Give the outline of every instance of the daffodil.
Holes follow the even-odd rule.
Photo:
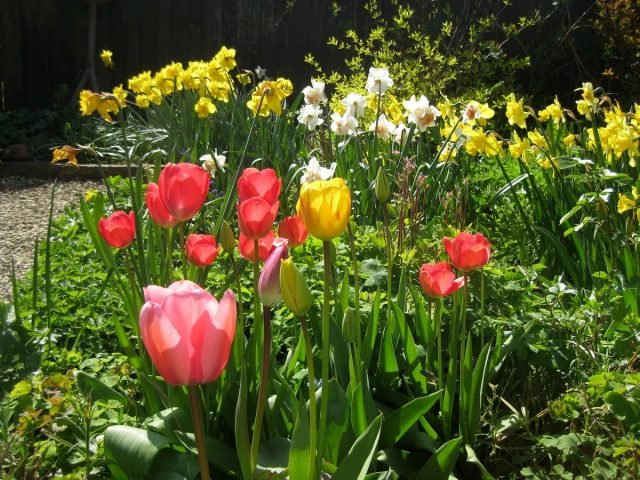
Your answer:
[[[100,58],[102,62],[106,68],[112,68],[113,66],[112,55],[114,54],[109,50],[103,49],[100,54]]]
[[[581,100],[576,101],[577,109],[580,114],[584,116],[588,119],[591,119],[591,115],[597,110],[598,100],[595,95],[594,90],[592,83],[588,82],[584,82],[581,87],[575,91],[581,91]]]
[[[309,131],[315,130],[317,126],[322,124],[324,121],[321,117],[322,110],[320,106],[313,104],[306,104],[300,108],[297,118],[298,122],[306,126]]]
[[[384,140],[388,140],[395,129],[395,125],[386,118],[385,114],[381,114],[377,120],[372,122],[369,128],[369,131],[374,131],[378,138]]]
[[[523,100],[524,99],[516,100],[515,96],[512,92],[507,98],[506,111],[506,115],[509,125],[516,125],[521,128],[526,128],[526,119],[529,115],[529,112],[524,111]]]
[[[222,46],[220,50],[216,54],[214,58],[217,63],[221,66],[228,71],[232,70],[236,65],[235,54],[236,56],[236,50],[232,48],[227,48],[226,46]]]
[[[554,102],[538,112],[538,117],[541,122],[545,122],[551,120],[557,124],[564,121],[564,113],[561,105],[559,102],[557,97],[555,97]]]
[[[464,110],[462,115],[462,119],[463,123],[476,123],[481,126],[485,126],[487,120],[493,117],[495,113],[494,110],[489,107],[487,103],[481,104],[479,102],[472,100],[466,106]]]
[[[531,145],[530,140],[526,137],[521,139],[515,130],[513,133],[513,138],[512,142],[509,146],[509,151],[513,157],[525,159],[525,155],[530,151]]]
[[[267,116],[271,111],[279,116],[282,112],[282,101],[291,94],[293,90],[292,84],[288,79],[280,78],[274,81],[264,81],[260,82],[253,93],[251,98],[247,103],[248,108],[256,115]]]
[[[358,118],[364,115],[367,104],[366,97],[360,94],[354,93],[350,93],[342,101],[341,99],[341,104],[346,108],[346,112],[357,118]]]
[[[68,164],[71,164],[77,167],[78,165],[78,161],[76,157],[82,150],[81,148],[77,148],[67,145],[59,148],[54,149],[51,162],[54,163],[66,160]]]
[[[210,99],[206,97],[201,97],[195,105],[194,108],[199,118],[204,119],[216,112],[216,107]]]
[[[407,111],[407,118],[409,122],[415,124],[419,131],[424,131],[429,127],[434,127],[436,124],[436,120],[441,114],[437,108],[429,104],[429,100],[422,94],[417,101],[415,95],[414,95],[408,100],[403,102],[403,105]]]
[[[96,111],[100,114],[105,121],[110,122],[112,121],[110,114],[119,112],[121,108],[118,98],[114,94],[103,92],[99,93],[88,90],[82,90],[80,94],[79,104],[81,115],[86,116],[90,115]]]
[[[356,131],[358,127],[358,122],[357,118],[347,111],[342,115],[336,111],[331,114],[332,123],[330,128],[336,135],[340,136],[349,135],[353,135]]]
[[[311,86],[306,86],[302,92],[304,96],[304,100],[306,104],[317,105],[326,104],[327,98],[324,91],[325,89],[325,83],[323,82],[312,79],[311,82]]]
[[[394,83],[389,74],[388,69],[371,67],[368,76],[366,86],[367,91],[371,94],[378,95],[383,95]]]

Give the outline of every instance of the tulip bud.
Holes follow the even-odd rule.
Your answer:
[[[288,258],[287,244],[283,243],[275,248],[271,253],[264,266],[258,282],[258,291],[261,302],[266,306],[273,307],[282,300],[280,281],[281,260]]]
[[[386,203],[390,200],[391,196],[391,190],[387,174],[381,166],[378,170],[375,182],[375,194],[378,201],[382,203]]]
[[[280,276],[280,285],[282,298],[285,304],[294,315],[303,316],[307,314],[313,303],[313,298],[305,280],[302,276],[291,258],[281,261]]]
[[[231,252],[235,249],[236,241],[233,231],[225,219],[222,223],[219,235],[220,243],[225,251],[226,252]]]
[[[342,330],[343,336],[347,342],[352,343],[356,343],[356,336],[357,328],[355,323],[357,320],[353,311],[351,307],[347,307],[344,313],[343,317],[342,326]]]

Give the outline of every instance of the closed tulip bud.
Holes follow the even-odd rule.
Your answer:
[[[124,248],[131,244],[135,236],[136,230],[135,216],[134,212],[126,213],[123,211],[116,211],[106,218],[100,218],[98,224],[98,230],[101,236],[110,247],[117,248]]]
[[[389,182],[388,177],[386,173],[381,166],[378,170],[375,182],[375,194],[378,201],[382,203],[386,203],[390,200],[391,196],[391,188]]]
[[[443,237],[443,244],[453,266],[461,272],[467,272],[482,268],[488,263],[491,253],[491,246],[488,240],[480,233],[474,234],[467,232],[461,232],[455,238]]]
[[[215,260],[219,254],[220,248],[217,244],[215,237],[211,235],[201,234],[190,234],[187,238],[185,247],[188,260],[193,265],[202,267],[211,265]]]
[[[221,229],[219,235],[220,243],[223,248],[226,252],[232,252],[236,245],[236,240],[233,231],[225,219],[222,223]]]
[[[194,217],[204,205],[208,192],[210,178],[209,173],[202,168],[193,164],[188,163],[170,164],[164,167],[158,181],[160,199],[170,215],[180,222],[188,220]]]
[[[282,300],[280,282],[280,269],[282,260],[288,258],[287,244],[285,242],[274,248],[269,257],[265,263],[258,282],[258,292],[262,304],[269,307],[273,307]]]
[[[357,327],[356,323],[357,320],[353,311],[351,307],[347,307],[344,313],[343,317],[342,326],[342,330],[343,336],[347,342],[352,343],[356,343],[356,337]]]
[[[282,261],[280,269],[280,286],[282,299],[286,306],[294,315],[303,316],[307,314],[313,304],[313,300],[311,293],[305,280],[295,265],[292,259],[289,258]]]
[[[463,277],[455,278],[455,274],[452,272],[450,264],[446,262],[440,262],[435,264],[423,264],[419,272],[419,280],[426,295],[431,298],[438,298],[448,296],[455,292],[467,283],[467,277]]]

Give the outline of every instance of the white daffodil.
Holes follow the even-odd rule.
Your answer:
[[[353,116],[357,118],[363,116],[365,111],[367,101],[365,96],[355,93],[349,93],[346,98],[341,101],[342,105],[346,107],[346,112]]]
[[[369,128],[369,131],[374,131],[378,137],[383,140],[388,140],[395,129],[395,125],[386,118],[385,114],[381,114],[377,121],[372,122]]]
[[[371,94],[381,95],[385,93],[387,89],[394,84],[393,80],[390,78],[388,69],[384,68],[379,68],[371,67],[368,76],[366,85],[367,91]]]
[[[340,113],[334,112],[331,115],[332,122],[331,125],[331,129],[336,135],[341,136],[348,135],[352,135],[356,132],[358,125],[358,120],[352,115],[348,111],[343,115],[338,114]]]
[[[298,122],[305,125],[309,131],[313,131],[316,127],[325,121],[320,117],[322,110],[319,106],[311,104],[307,104],[300,108],[298,117],[297,118]]]
[[[325,83],[311,79],[311,85],[304,88],[302,92],[304,96],[304,100],[306,104],[317,105],[326,104],[327,98],[324,91],[325,87]]]
[[[404,145],[406,142],[410,132],[410,128],[406,126],[403,122],[400,122],[393,131],[394,139],[395,142],[400,145]]]
[[[210,173],[211,177],[215,177],[216,172],[219,170],[224,173],[226,164],[226,156],[222,154],[218,154],[216,148],[213,155],[209,154],[202,155],[199,160],[203,163],[203,169]]]
[[[407,111],[407,117],[410,122],[415,124],[420,131],[426,130],[426,128],[435,126],[437,117],[441,115],[440,111],[434,106],[430,105],[428,100],[423,94],[417,101],[414,94],[409,100],[403,101],[403,105]]]
[[[301,183],[305,183],[310,182],[321,180],[328,180],[332,178],[334,174],[336,167],[336,163],[331,164],[330,168],[326,168],[322,167],[316,157],[312,156],[309,158],[309,162],[301,178]]]

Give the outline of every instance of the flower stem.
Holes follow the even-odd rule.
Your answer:
[[[310,427],[310,441],[309,450],[311,453],[309,479],[313,480],[319,477],[316,472],[316,444],[317,440],[316,409],[315,375],[314,370],[313,355],[308,326],[305,317],[301,316],[300,318],[305,345],[308,372],[309,392],[309,405]]]
[[[480,274],[481,274],[480,288],[481,314],[481,347],[479,348],[484,348],[485,334],[485,279],[484,270],[481,270]]]
[[[264,414],[267,396],[268,378],[270,365],[271,345],[271,328],[270,324],[271,316],[271,311],[269,307],[265,306],[263,310],[264,330],[264,339],[262,353],[262,358],[260,376],[260,381],[254,426],[251,447],[251,451],[252,465],[257,465],[257,462]]]
[[[440,406],[442,407],[444,400],[444,385],[443,374],[442,351],[442,328],[441,324],[442,306],[442,298],[437,298],[435,304],[434,322],[437,333],[437,356],[438,354],[437,363],[438,389],[441,390],[440,397]]]
[[[179,231],[180,239],[181,256],[182,262],[183,276],[185,280],[188,278],[188,273],[186,253],[185,244],[185,222],[181,222]]]
[[[201,480],[210,480],[211,478],[209,470],[209,466],[203,426],[203,420],[200,401],[199,389],[197,385],[189,385],[188,390],[190,406],[199,460],[200,472],[200,476]]]
[[[331,245],[330,241],[323,241],[324,266],[323,305],[322,336],[322,390],[320,412],[320,427],[318,443],[319,448],[316,460],[316,470],[320,471],[325,448],[328,407],[329,387],[329,368],[330,346],[330,264],[330,255]]]
[[[356,326],[356,344],[358,351],[358,355],[360,355],[362,350],[361,325],[360,320],[360,298],[359,277],[357,255],[355,245],[355,237],[350,222],[348,225],[348,229],[354,276],[354,312],[356,320],[355,324]]]
[[[238,326],[234,340],[233,353],[234,365],[239,368],[243,357],[245,327],[243,311],[243,302],[241,284],[237,265],[232,250],[230,256],[236,282],[238,316],[237,314],[238,322]]]
[[[388,211],[386,203],[382,203],[382,208],[384,227],[387,258],[387,266],[388,270],[387,283],[387,321],[391,318],[392,309],[391,305],[393,272],[393,260],[391,240],[391,234],[389,224]]]

